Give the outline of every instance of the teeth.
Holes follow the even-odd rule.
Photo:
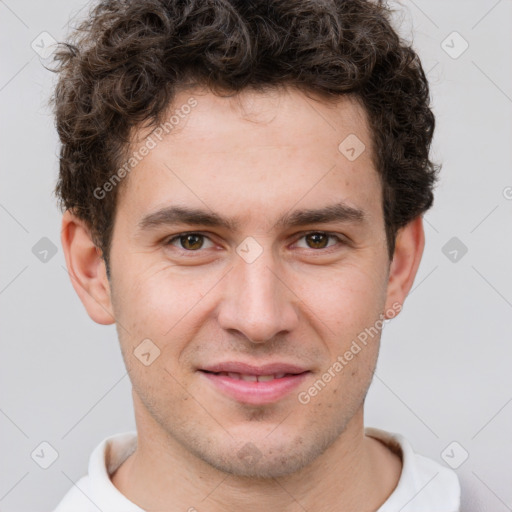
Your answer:
[[[258,379],[258,377],[254,375],[247,375],[241,374],[240,377],[241,380],[249,382],[256,382]]]
[[[218,375],[222,376],[226,376],[232,379],[245,381],[250,382],[266,382],[285,377],[286,373],[281,373],[273,375],[263,375],[259,376],[253,375],[249,375],[231,372],[219,372]]]

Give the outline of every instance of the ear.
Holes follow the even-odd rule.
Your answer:
[[[412,286],[420,263],[424,248],[425,240],[422,216],[418,216],[398,231],[395,246],[393,257],[390,267],[387,290],[386,301],[386,311],[395,311],[397,302],[401,307]]]
[[[106,267],[100,250],[93,242],[90,231],[84,222],[67,210],[64,214],[62,220],[61,241],[71,282],[75,290],[91,318],[99,324],[108,325],[115,322],[111,301],[110,286],[106,273]]]

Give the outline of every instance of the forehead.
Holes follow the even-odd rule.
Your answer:
[[[152,210],[173,204],[205,208],[217,212],[230,211],[239,221],[256,213],[270,225],[288,209],[317,207],[321,204],[343,202],[355,208],[370,210],[369,214],[378,215],[381,201],[380,181],[372,160],[372,141],[364,109],[351,97],[343,97],[335,102],[319,101],[290,88],[264,92],[248,91],[229,97],[222,97],[207,91],[199,89],[178,93],[164,119],[164,124],[147,137],[148,131],[140,130],[130,151],[135,152],[144,145],[152,147],[130,173],[118,200],[118,210],[129,203],[129,215],[142,217]]]

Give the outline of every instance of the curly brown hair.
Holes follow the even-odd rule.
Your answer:
[[[417,54],[392,28],[390,8],[382,2],[358,0],[106,0],[93,7],[88,16],[54,55],[58,80],[52,100],[55,108],[56,124],[61,143],[59,179],[55,190],[62,210],[69,209],[89,226],[95,243],[102,251],[107,267],[118,187],[100,199],[94,191],[106,183],[126,156],[133,130],[143,125],[154,129],[159,125],[178,91],[188,84],[196,83],[218,93],[226,91],[232,94],[250,88],[262,91],[281,86],[292,86],[306,93],[314,93],[328,100],[349,94],[358,99],[365,108],[372,133],[373,158],[382,183],[384,216],[389,255],[392,259],[397,231],[429,208],[433,202],[433,190],[440,166],[428,160],[435,122],[430,106],[428,82]]]

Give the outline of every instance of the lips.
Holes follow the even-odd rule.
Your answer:
[[[268,375],[262,375],[244,374],[232,372],[219,372],[215,374],[220,376],[224,376],[228,377],[232,379],[241,380],[248,382],[267,382],[273,380],[282,378],[288,375],[293,375],[291,374],[283,373]]]
[[[235,373],[243,375],[250,375],[259,376],[285,374],[299,374],[307,371],[307,369],[293,364],[276,362],[258,366],[240,362],[229,361],[207,366],[200,368],[200,370],[215,373]]]
[[[219,392],[239,402],[256,405],[267,404],[279,401],[288,394],[304,380],[310,371],[297,365],[276,362],[260,366],[230,361],[207,366],[199,369],[199,373]]]

